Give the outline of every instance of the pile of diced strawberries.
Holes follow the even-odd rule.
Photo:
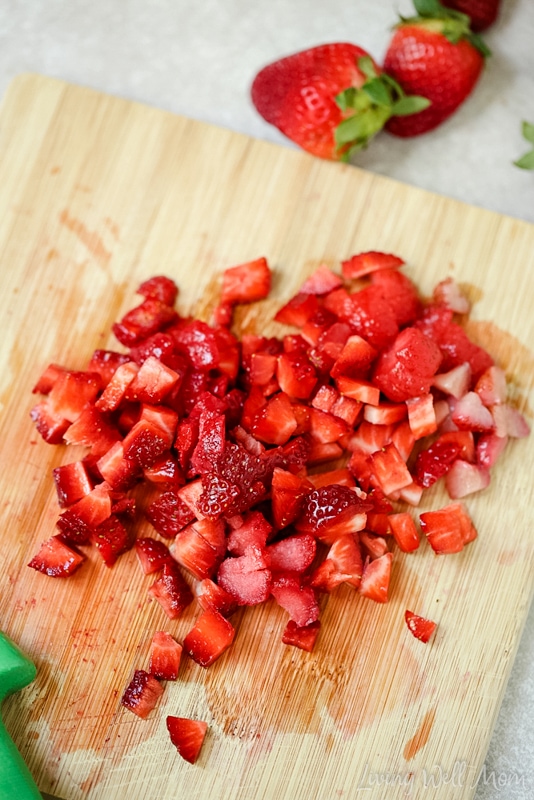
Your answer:
[[[235,305],[263,300],[271,289],[271,269],[263,257],[224,271],[221,296],[210,323],[178,314],[175,307],[178,290],[171,278],[158,276],[145,281],[137,290],[144,300],[112,327],[121,349],[95,351],[85,371],[49,364],[33,390],[43,397],[30,412],[38,431],[48,443],[86,446],[86,456],[53,470],[60,511],[56,533],[43,543],[28,565],[54,578],[71,575],[85,561],[83,547],[94,546],[108,567],[134,546],[143,574],[158,574],[148,592],[172,621],[196,600],[201,612],[181,644],[164,630],[154,633],[149,670],[137,670],[122,703],[143,718],[152,710],[162,690],[161,680],[176,680],[182,649],[199,664],[208,668],[232,643],[235,631],[230,619],[237,608],[275,600],[289,615],[281,641],[311,652],[320,629],[320,596],[348,583],[361,596],[386,603],[394,550],[410,552],[420,547],[420,530],[436,554],[457,553],[478,534],[461,499],[488,486],[492,468],[510,439],[529,435],[524,416],[508,400],[505,374],[486,350],[470,340],[460,322],[471,308],[452,278],[438,283],[430,300],[423,301],[397,255],[366,251],[341,262],[340,274],[322,264],[274,317],[293,332],[277,337],[232,332]],[[205,722],[168,717],[170,736],[185,759],[195,762],[206,731]],[[452,501],[444,508],[419,513],[418,524],[406,506],[417,507],[425,490],[441,479]],[[433,635],[434,623],[407,610],[408,630],[425,642]],[[135,488],[149,483],[157,494],[143,510],[136,507]],[[136,537],[135,520],[143,512],[155,534]]]

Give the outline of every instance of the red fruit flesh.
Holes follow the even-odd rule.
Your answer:
[[[207,731],[207,723],[203,721],[173,716],[167,716],[166,721],[166,725],[172,742],[183,759],[194,765],[199,756]]]
[[[157,631],[153,636],[150,648],[150,674],[159,680],[177,680],[182,652],[182,646],[168,633],[164,631]]]
[[[408,610],[405,610],[405,621],[408,628],[414,637],[425,643],[427,643],[432,636],[436,628],[436,623],[423,617],[419,616]]]
[[[202,613],[185,637],[183,643],[184,649],[192,659],[201,666],[208,667],[224,653],[232,644],[235,634],[235,630],[228,620],[216,611],[209,609]]]
[[[136,670],[131,681],[125,691],[121,699],[121,705],[131,711],[142,719],[146,719],[150,713],[155,707],[159,699],[163,693],[163,687],[156,678],[144,670]]]

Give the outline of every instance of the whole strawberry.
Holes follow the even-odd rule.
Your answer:
[[[383,69],[401,85],[406,92],[425,96],[430,102],[428,108],[409,117],[389,119],[386,126],[388,132],[401,137],[409,137],[422,134],[435,128],[454,113],[472,92],[481,74],[489,50],[479,36],[471,31],[468,18],[465,14],[446,8],[437,0],[413,0],[418,16],[401,19],[395,30],[384,59]]]
[[[407,97],[401,87],[387,75],[382,74],[374,61],[365,50],[351,43],[332,43],[314,47],[283,58],[266,66],[256,75],[251,88],[252,101],[257,110],[266,121],[275,126],[290,139],[305,150],[321,158],[347,161],[354,152],[365,147],[393,115],[413,114],[429,104],[424,98]]]
[[[499,12],[500,4],[500,0],[442,0],[443,4],[447,7],[463,13],[470,17],[471,25],[471,29],[476,32],[484,31],[496,21]]]

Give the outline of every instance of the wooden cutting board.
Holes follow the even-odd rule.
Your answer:
[[[154,630],[165,628],[181,640],[198,614],[193,607],[172,624],[145,592],[152,578],[142,577],[133,551],[107,570],[96,555],[70,580],[49,579],[25,566],[41,542],[53,533],[58,510],[50,470],[78,455],[41,442],[29,419],[34,382],[49,361],[83,370],[94,348],[118,345],[109,334],[111,323],[138,302],[135,286],[154,273],[171,275],[180,285],[179,310],[208,309],[217,296],[218,277],[224,268],[264,254],[275,272],[273,301],[241,316],[247,330],[281,331],[267,321],[321,261],[339,270],[339,261],[360,250],[378,249],[403,255],[408,273],[427,295],[438,280],[454,275],[474,303],[470,332],[506,369],[514,397],[531,420],[534,371],[534,226],[446,199],[348,166],[325,163],[301,153],[48,78],[25,74],[11,84],[0,115],[1,434],[0,625],[38,665],[38,681],[5,704],[5,721],[42,790],[70,800],[138,798],[275,798],[400,797],[469,798],[473,795],[532,595],[534,556],[531,522],[534,476],[534,437],[511,444],[495,471],[490,489],[465,501],[479,530],[479,539],[456,556],[436,557],[425,543],[411,556],[396,554],[390,602],[382,607],[342,587],[325,602],[322,633],[312,655],[279,642],[287,615],[271,605],[238,614],[236,644],[207,671],[184,659],[180,680],[167,686],[158,710],[143,722],[120,706],[120,697],[134,669],[147,667],[149,642]],[[194,767],[179,758],[165,731],[166,714],[204,718],[210,726],[200,760]],[[407,607],[439,622],[434,640],[426,646],[409,635],[402,618]],[[425,508],[437,507],[446,497],[436,489],[425,501]],[[149,523],[139,523],[138,532],[151,533]]]

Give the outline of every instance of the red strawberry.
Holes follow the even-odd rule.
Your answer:
[[[348,160],[352,153],[363,148],[382,128],[392,114],[411,113],[427,106],[421,98],[407,98],[400,87],[387,76],[381,76],[375,63],[365,50],[351,43],[335,43],[321,45],[288,56],[266,66],[255,77],[251,90],[252,101],[261,116],[276,127],[290,139],[305,150],[324,159]]]
[[[209,608],[202,613],[185,637],[183,644],[184,649],[193,660],[203,667],[208,667],[232,644],[235,634],[235,630],[229,621],[218,612]]]
[[[185,608],[190,605],[194,598],[191,590],[184,578],[176,562],[171,559],[164,563],[162,576],[157,580],[148,588],[148,592],[160,605],[167,616],[171,619],[176,619],[181,615]]]
[[[136,670],[132,678],[121,699],[121,705],[127,708],[142,719],[146,719],[157,703],[163,692],[163,687],[156,678],[144,670]]]
[[[170,634],[164,631],[157,631],[153,636],[150,648],[150,674],[160,680],[176,680],[178,676],[178,672],[181,659],[182,647]]]
[[[471,30],[478,32],[484,30],[491,26],[496,20],[499,12],[500,0],[442,0],[443,5],[451,9],[453,9],[469,16],[471,23]]]
[[[142,570],[145,575],[153,573],[162,568],[167,561],[171,559],[171,555],[167,546],[162,542],[151,537],[141,537],[135,540],[135,550]]]
[[[408,628],[414,637],[425,643],[429,641],[436,627],[436,623],[418,615],[406,609],[405,614],[405,621]]]
[[[36,553],[28,564],[28,566],[51,577],[65,577],[69,576],[79,568],[86,557],[67,545],[62,539],[60,535],[55,535],[50,538],[41,544],[39,551]]]
[[[312,652],[320,629],[321,623],[317,620],[305,626],[298,626],[293,619],[289,619],[282,635],[282,643],[295,646],[307,652]]]
[[[384,71],[399,83],[405,92],[425,96],[430,102],[429,107],[409,117],[394,117],[386,123],[387,130],[396,136],[409,137],[422,134],[435,128],[451,115],[463,103],[473,90],[479,78],[489,51],[481,40],[469,27],[469,17],[456,11],[445,9],[438,0],[413,0],[418,16],[402,20],[395,30],[384,59]]]
[[[182,758],[192,764],[196,762],[207,731],[207,723],[203,721],[173,716],[166,717],[166,723],[172,743],[174,744]]]

